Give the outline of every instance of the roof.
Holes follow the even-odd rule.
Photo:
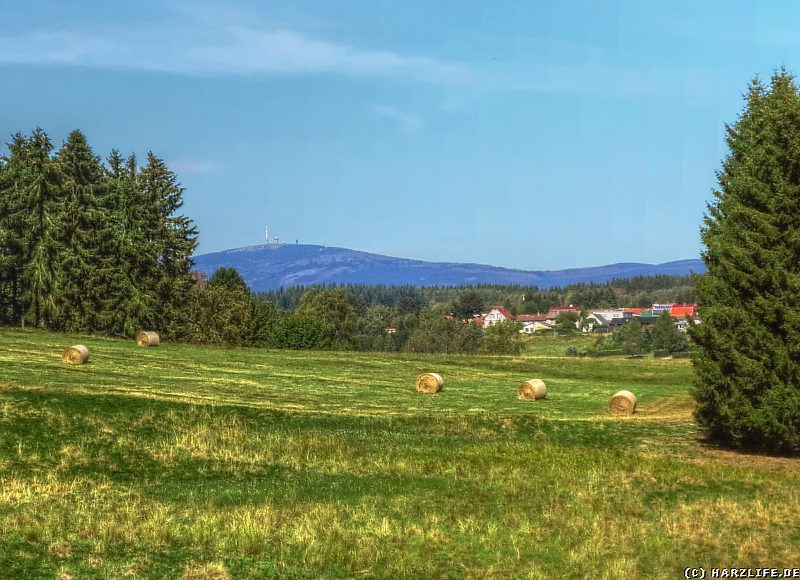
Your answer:
[[[594,312],[593,312],[586,318],[593,318],[597,320],[601,325],[606,325],[609,323],[609,319],[606,318],[601,314]]]
[[[523,314],[516,316],[516,322],[541,322],[548,319],[548,316],[545,314]]]
[[[695,305],[674,305],[672,308],[670,313],[673,318],[682,318],[686,316],[693,316],[695,313]]]
[[[492,310],[497,310],[499,312],[507,319],[513,320],[514,318],[512,314],[502,307],[496,306],[492,308],[494,309]]]

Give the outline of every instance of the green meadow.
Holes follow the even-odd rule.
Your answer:
[[[158,348],[141,348],[131,341],[0,328],[0,578],[429,578],[682,577],[686,566],[800,567],[800,460],[733,453],[706,446],[692,420],[692,364],[686,360],[563,357],[564,346],[581,342],[535,337],[522,357],[499,357],[278,351],[212,348],[164,343]],[[637,414],[614,418],[607,413],[608,399],[619,389],[632,390],[640,399]],[[516,400],[516,385],[535,376],[547,382],[548,398],[536,402]],[[418,373],[437,371],[446,381],[442,393],[421,395],[413,388]],[[61,364],[60,351],[77,342],[90,348],[91,362],[78,367]]]

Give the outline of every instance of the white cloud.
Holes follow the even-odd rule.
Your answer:
[[[68,31],[43,31],[39,30],[13,37],[9,36],[0,36],[0,63],[27,64],[78,64],[83,61],[92,59],[96,55],[113,52],[115,47],[105,39],[98,37],[88,37]]]
[[[361,49],[350,45],[313,38],[300,32],[261,23],[213,21],[198,12],[198,17],[189,22],[166,24],[156,26],[132,24],[125,28],[110,29],[95,25],[86,31],[47,29],[34,30],[11,36],[0,36],[0,63],[27,64],[62,64],[111,69],[135,69],[195,75],[319,74],[326,73],[357,77],[389,77],[440,84],[469,84],[473,74],[467,65],[384,50]]]
[[[408,133],[416,132],[424,128],[425,124],[421,118],[393,107],[384,105],[372,105],[371,110],[376,114],[392,120],[401,131]]]
[[[298,31],[309,28],[307,21],[301,24],[282,22],[266,17],[258,5],[172,0],[168,4],[172,11],[159,21],[132,22],[125,26],[90,22],[61,29],[51,28],[24,31],[11,35],[0,33],[0,63],[39,65],[71,65],[104,69],[143,70],[196,76],[333,75],[357,78],[384,78],[435,84],[450,89],[439,107],[443,112],[462,112],[472,100],[488,93],[509,91],[599,95],[641,98],[652,96],[671,98],[685,94],[705,97],[718,95],[719,74],[716,70],[627,68],[605,61],[604,49],[582,42],[517,38],[490,37],[477,40],[492,45],[523,45],[532,53],[551,45],[578,63],[532,63],[519,68],[512,63],[498,70],[498,64],[462,63],[380,49],[358,47],[349,43],[321,38],[336,33],[332,28],[322,34],[320,25],[310,26],[315,34]],[[418,130],[425,124],[419,119],[390,107],[375,113],[394,118],[408,131]],[[774,41],[787,45],[793,42],[790,37]]]

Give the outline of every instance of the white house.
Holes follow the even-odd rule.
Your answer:
[[[515,321],[522,324],[522,328],[519,332],[526,334],[533,334],[539,331],[546,330],[551,330],[554,324],[554,319],[549,318],[547,314],[522,314],[515,317]]]
[[[501,307],[494,307],[484,318],[484,328],[487,328],[499,322],[506,320],[514,320],[513,315],[505,309]]]
[[[583,322],[582,327],[585,332],[593,332],[597,328],[609,327],[610,321],[614,319],[613,317],[607,317],[603,315],[603,313],[595,311],[590,314]],[[615,318],[623,318],[621,315]]]
[[[609,321],[613,319],[620,318],[624,318],[625,313],[623,308],[619,308],[617,309],[610,309],[596,310],[592,310],[592,314],[601,316],[605,321]]]

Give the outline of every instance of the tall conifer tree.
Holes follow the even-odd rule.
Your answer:
[[[22,278],[24,286],[23,300],[25,311],[23,323],[28,320],[36,326],[48,327],[59,317],[55,298],[58,293],[56,273],[59,244],[57,237],[60,215],[63,210],[62,179],[58,168],[50,156],[53,149],[49,136],[38,127],[26,142],[22,151],[20,174],[17,187],[23,198],[23,207],[27,214],[22,258],[23,264]]]
[[[17,324],[19,276],[22,250],[21,242],[23,229],[21,224],[22,210],[21,197],[14,184],[14,152],[24,145],[24,138],[18,133],[9,145],[12,154],[8,157],[0,157],[0,324]]]
[[[14,268],[18,252],[14,248],[14,237],[12,233],[12,224],[11,216],[15,209],[13,200],[8,157],[0,157],[0,324],[12,322],[14,299],[13,292]]]
[[[104,314],[102,325],[111,334],[132,336],[143,326],[151,326],[154,298],[146,292],[147,277],[156,259],[155,253],[148,254],[149,245],[143,220],[146,213],[137,180],[137,162],[134,154],[124,158],[114,149],[108,159],[106,182],[107,191],[106,202],[110,215],[112,236],[110,257],[113,265],[109,282],[111,300]]]
[[[140,172],[137,180],[145,211],[141,222],[145,229],[142,249],[147,257],[156,256],[146,277],[147,288],[154,298],[151,325],[167,334],[180,334],[179,325],[192,283],[190,276],[191,256],[196,246],[197,231],[190,219],[176,213],[183,205],[182,195],[184,190],[177,181],[176,175],[167,166],[165,162],[149,151],[146,165]]]
[[[109,299],[110,262],[107,250],[111,242],[107,211],[103,205],[105,192],[102,165],[89,146],[84,135],[79,131],[73,131],[57,155],[56,159],[63,179],[64,203],[59,226],[58,238],[60,243],[59,262],[59,292],[58,297],[61,327],[68,331],[99,330],[99,321]]]
[[[18,324],[23,320],[23,297],[25,290],[23,276],[25,265],[26,240],[28,236],[27,185],[30,180],[28,161],[28,139],[20,133],[16,133],[8,145],[9,155],[2,159],[2,172],[0,176],[0,286],[0,298],[3,302],[0,306],[0,322]]]
[[[703,257],[709,273],[697,278],[701,323],[691,329],[691,335],[700,350],[695,360],[697,409],[696,417],[712,438],[733,446],[785,452],[800,452],[800,247],[800,95],[791,75],[782,70],[774,75],[768,87],[755,79],[750,87],[744,111],[734,126],[728,127],[727,144],[731,150],[718,173],[719,188],[705,218],[701,236],[706,247]]]

